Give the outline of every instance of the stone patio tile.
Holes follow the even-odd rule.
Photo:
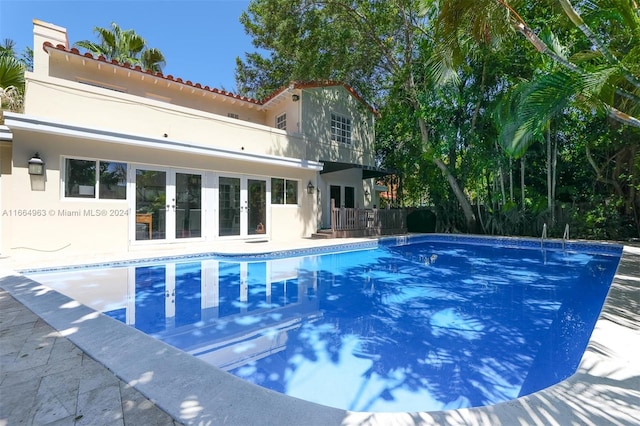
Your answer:
[[[0,356],[11,355],[13,354],[14,358],[16,357],[24,345],[28,337],[27,335],[19,336],[13,335],[8,336],[0,336]]]
[[[137,390],[121,381],[120,388],[125,424],[127,426],[152,426],[179,425],[175,420],[146,398]]]
[[[44,425],[73,416],[75,409],[75,400],[77,399],[75,390],[68,390],[55,387],[52,389],[41,385],[38,392],[34,409],[33,420],[34,424],[39,425]],[[43,382],[47,379],[45,378]]]
[[[64,372],[43,377],[41,383],[38,396],[40,398],[48,392],[54,395],[59,399],[59,403],[65,407],[69,411],[69,415],[74,414],[76,410],[76,406],[78,395],[79,379],[74,377],[68,377]]]
[[[76,422],[76,417],[77,416],[74,415],[67,417],[56,420],[47,424],[42,426],[75,426]]]
[[[77,415],[82,417],[77,420],[76,425],[80,426],[107,425],[124,425],[124,420],[122,412],[122,405],[120,395],[120,388],[118,384],[114,385],[92,390],[78,395]]]
[[[22,424],[31,424],[32,410],[35,403],[36,397],[40,383],[40,378],[36,378],[31,380],[6,387],[0,387],[0,419],[6,419],[7,425]]]
[[[4,330],[6,328],[4,327],[13,329],[16,327],[22,326],[26,327],[30,324],[33,326],[39,319],[34,313],[29,310],[25,308],[25,309],[7,312],[5,318],[5,312],[0,319],[0,330]]]
[[[17,339],[21,338],[25,340],[31,336],[33,332],[34,327],[37,321],[33,320],[35,321],[21,322],[15,325],[2,323],[0,329],[0,338],[4,339],[7,338],[12,338]]]
[[[13,386],[36,379],[39,379],[43,377],[45,369],[49,366],[46,365],[42,365],[40,366],[36,366],[22,370],[16,371],[4,372],[4,366],[0,380],[0,390],[5,389],[3,388],[9,389]],[[6,366],[4,359],[2,362]]]
[[[82,374],[79,381],[79,393],[82,394],[99,389],[108,387],[118,385],[120,381],[115,375],[105,368],[91,359],[85,354],[81,370]],[[88,358],[92,362],[87,362]]]
[[[79,353],[69,357],[70,358],[56,359],[49,359],[49,361],[46,365],[43,375],[47,376],[56,374],[63,373],[67,375],[73,375],[78,369],[82,363],[82,353]]]
[[[68,340],[64,338],[56,338],[53,345],[50,356],[50,362],[69,359],[77,359],[78,363],[82,363],[82,351],[76,346]]]
[[[6,366],[3,366],[3,372],[11,372],[27,370],[34,367],[46,365],[49,359],[50,352],[51,348],[48,346],[44,346],[34,345],[33,342],[25,342],[25,343],[16,356],[15,361]]]

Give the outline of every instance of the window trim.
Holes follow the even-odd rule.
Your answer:
[[[128,185],[129,175],[129,163],[116,160],[101,159],[89,157],[73,156],[61,156],[60,166],[60,196],[61,200],[69,201],[92,202],[106,202],[110,203],[117,202],[127,202],[129,195]],[[93,186],[94,190],[93,197],[75,197],[66,195],[67,175],[67,160],[71,160],[90,161],[95,163],[95,182]],[[125,185],[125,198],[100,198],[100,162],[110,163],[119,163],[124,164],[126,168]]]
[[[275,206],[279,206],[283,207],[287,206],[292,207],[300,207],[300,179],[292,179],[281,177],[272,176],[270,179],[270,205]],[[273,180],[275,179],[279,179],[283,181],[283,201],[280,203],[274,201],[274,189]],[[287,182],[296,182],[296,203],[287,203]]]
[[[283,112],[275,117],[275,126],[277,129],[286,131],[287,129],[287,119],[286,112]]]
[[[351,145],[353,140],[352,135],[353,127],[351,118],[348,116],[332,112],[331,111],[330,118],[330,133],[331,141],[334,142],[347,145]]]

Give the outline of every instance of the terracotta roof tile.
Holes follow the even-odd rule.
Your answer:
[[[65,45],[59,44],[55,46],[50,42],[46,41],[43,45],[43,49],[48,53],[49,49],[53,49],[102,62],[109,63],[116,66],[142,73],[150,74],[163,79],[173,82],[186,85],[246,102],[262,106],[281,94],[289,88],[300,89],[320,87],[342,86],[357,99],[365,105],[373,114],[379,115],[378,111],[364,100],[352,87],[342,82],[330,80],[301,82],[301,81],[292,82],[290,85],[281,87],[266,98],[259,100],[239,95],[226,91],[211,87],[207,85],[203,86],[199,83],[194,83],[189,80],[185,81],[181,78],[177,78],[170,74],[165,76],[162,72],[156,72],[149,70],[144,70],[138,65],[133,66],[128,63],[121,63],[114,59],[109,61],[102,55],[95,57],[92,53],[88,52],[83,54],[75,47],[68,49]]]
[[[379,115],[379,111],[365,101],[362,97],[354,88],[343,82],[332,80],[313,80],[309,81],[296,81],[292,82],[287,86],[283,86],[274,92],[266,98],[261,101],[265,104],[281,94],[289,88],[296,89],[314,88],[323,87],[342,86],[357,99],[361,102],[375,115]]]

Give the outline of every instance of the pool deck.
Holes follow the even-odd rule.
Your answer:
[[[0,426],[16,424],[59,425],[101,424],[108,425],[154,424],[239,425],[528,425],[639,425],[640,414],[640,247],[624,247],[623,256],[604,306],[577,372],[565,381],[537,393],[493,406],[434,412],[396,413],[359,413],[330,408],[289,397],[249,384],[202,361],[141,333],[137,330],[90,309],[19,274],[15,270],[71,264],[69,259],[28,260],[0,259],[0,415]],[[222,253],[256,253],[366,241],[362,239],[336,240],[305,240],[285,243],[226,243],[211,250]],[[129,253],[110,257],[83,258],[81,264],[174,254],[154,251]]]

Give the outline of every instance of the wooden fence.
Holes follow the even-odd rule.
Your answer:
[[[331,230],[335,237],[349,237],[370,236],[396,234],[403,234],[407,232],[407,212],[403,209],[372,209],[335,207],[335,200],[331,199]]]

